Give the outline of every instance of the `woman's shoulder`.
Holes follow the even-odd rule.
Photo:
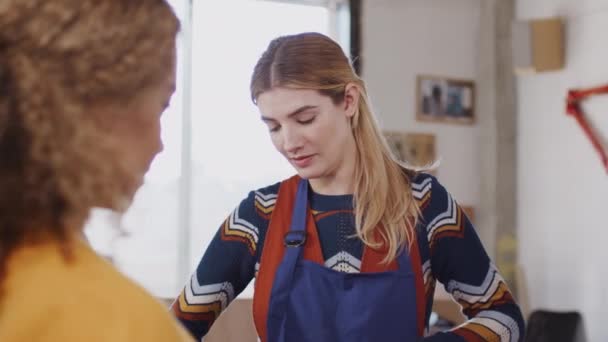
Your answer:
[[[276,201],[279,191],[282,182],[276,182],[276,183],[259,188],[254,190],[250,192],[249,197],[254,203],[263,207],[273,205]]]
[[[435,177],[428,173],[420,172],[416,172],[409,175],[410,184],[412,191],[413,196],[421,205],[429,201],[431,193],[433,186],[437,181]]]
[[[30,266],[28,270],[16,270],[6,279],[6,296],[2,299],[6,309],[23,332],[44,322],[51,334],[55,334],[59,337],[90,337],[94,342],[96,337],[105,336],[107,340],[126,341],[135,337],[153,341],[162,341],[161,337],[179,341],[184,339],[176,339],[182,332],[165,307],[145,290],[120,272],[99,256],[83,242],[78,242],[67,259],[60,253],[59,249],[46,246],[27,251],[26,256],[15,264],[24,267]],[[0,316],[0,328],[6,322],[5,317]],[[15,281],[20,283],[17,288]],[[17,334],[18,330],[12,329]]]
[[[261,218],[268,221],[274,209],[278,196],[279,191],[282,181],[281,181],[250,191],[246,198],[243,199],[239,205],[238,210],[240,215],[251,215],[254,213]]]
[[[183,330],[169,312],[169,308],[164,306],[159,299],[154,298],[148,291],[119,271],[115,267],[99,256],[91,249],[85,246],[83,251],[85,261],[90,260],[80,265],[88,270],[79,269],[86,279],[74,279],[83,283],[78,295],[85,303],[90,297],[89,308],[98,311],[95,316],[106,321],[108,317],[113,317],[112,322],[117,331],[124,331],[125,337],[136,338],[142,340],[151,341],[186,340],[178,337],[183,336]],[[81,309],[83,305],[72,299],[73,309]]]
[[[428,185],[436,180],[435,176],[429,173],[423,172],[412,172],[408,174],[412,187],[420,188],[421,187],[428,186]]]

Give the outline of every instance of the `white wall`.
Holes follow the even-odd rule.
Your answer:
[[[517,19],[530,19],[562,15],[566,20],[566,68],[560,71],[522,77],[518,78],[518,215],[520,257],[528,282],[531,308],[546,308],[558,310],[579,310],[584,314],[589,341],[596,342],[608,341],[608,265],[608,225],[605,214],[608,208],[608,175],[595,151],[574,120],[565,114],[565,97],[568,89],[593,86],[608,83],[608,39],[608,0],[534,0],[517,0]],[[608,138],[608,94],[586,102],[586,109],[604,136]]]
[[[608,83],[608,44],[605,36],[608,32],[608,0],[517,0],[517,19],[527,19],[560,15],[567,18],[567,67],[561,71],[517,78],[518,108],[518,230],[520,245],[520,258],[527,279],[530,309],[579,310],[584,314],[589,341],[596,342],[608,341],[608,326],[604,323],[608,317],[608,226],[603,215],[608,207],[608,177],[596,153],[573,119],[565,115],[564,107],[566,91],[570,88],[593,86]],[[363,2],[363,76],[366,80],[374,106],[384,129],[433,133],[437,135],[438,151],[443,161],[438,174],[441,180],[461,203],[479,205],[479,177],[478,140],[480,132],[477,126],[456,126],[415,122],[415,75],[425,73],[476,79],[478,73],[480,6],[483,0],[370,0]],[[585,108],[604,137],[608,140],[608,94],[586,102]],[[483,236],[483,227],[477,227]]]
[[[480,0],[367,0],[363,2],[362,39],[363,77],[366,81],[373,105],[384,129],[398,131],[432,133],[436,135],[437,152],[441,162],[437,176],[461,205],[479,206],[479,166],[478,125],[469,126],[416,122],[415,115],[416,74],[429,74],[468,79],[476,79],[479,35]]]

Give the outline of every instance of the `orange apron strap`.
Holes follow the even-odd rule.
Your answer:
[[[257,276],[255,280],[253,303],[253,312],[255,327],[262,342],[267,342],[266,319],[268,312],[268,307],[275,273],[283,257],[284,253],[283,237],[285,229],[289,224],[294,204],[293,197],[294,199],[297,189],[298,177],[294,177],[282,182],[279,188],[277,199],[266,234],[263,248],[260,260],[260,264]]]
[[[411,250],[409,257],[415,278],[416,289],[417,325],[418,336],[424,336],[424,331],[426,324],[426,297],[421,258],[418,243],[417,234],[414,234],[414,241],[412,241]],[[377,272],[394,271],[398,269],[398,265],[395,259],[387,264],[381,263],[388,250],[384,247],[373,249],[366,246],[364,248],[361,269],[361,273],[370,272]],[[381,237],[379,233],[375,233],[376,241],[381,241]]]
[[[256,330],[262,342],[267,342],[267,320],[269,305],[275,274],[285,254],[284,237],[289,230],[299,180],[300,176],[294,176],[281,183],[275,205],[267,231],[261,256],[259,270],[255,281],[253,303],[253,314]],[[309,208],[307,219],[306,235],[307,240],[304,246],[303,257],[308,260],[316,262],[322,265],[324,262],[314,218]]]
[[[361,264],[361,273],[376,272],[395,271],[399,268],[396,259],[387,264],[383,263],[382,261],[386,255],[388,249],[383,246],[374,250],[366,245],[364,247],[362,259]],[[376,230],[375,237],[375,241],[382,241],[380,234]]]

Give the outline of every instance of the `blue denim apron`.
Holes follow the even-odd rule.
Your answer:
[[[285,237],[286,252],[275,276],[270,297],[267,326],[268,342],[410,342],[418,341],[417,322],[416,312],[416,284],[407,250],[399,254],[397,261],[399,266],[397,271],[352,274],[335,271],[302,258],[302,250],[306,240],[306,224],[308,197],[308,181],[303,179],[299,181],[290,230]]]

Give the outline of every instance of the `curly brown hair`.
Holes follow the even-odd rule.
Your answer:
[[[145,88],[161,81],[171,69],[174,61],[176,35],[179,30],[179,22],[166,0],[1,0],[0,5],[0,123],[0,281],[5,277],[7,257],[23,243],[48,238],[56,239],[69,252],[66,242],[73,231],[81,231],[92,206],[115,201],[121,186],[117,181],[124,171],[114,162],[104,133],[90,113],[92,106],[127,106]]]

